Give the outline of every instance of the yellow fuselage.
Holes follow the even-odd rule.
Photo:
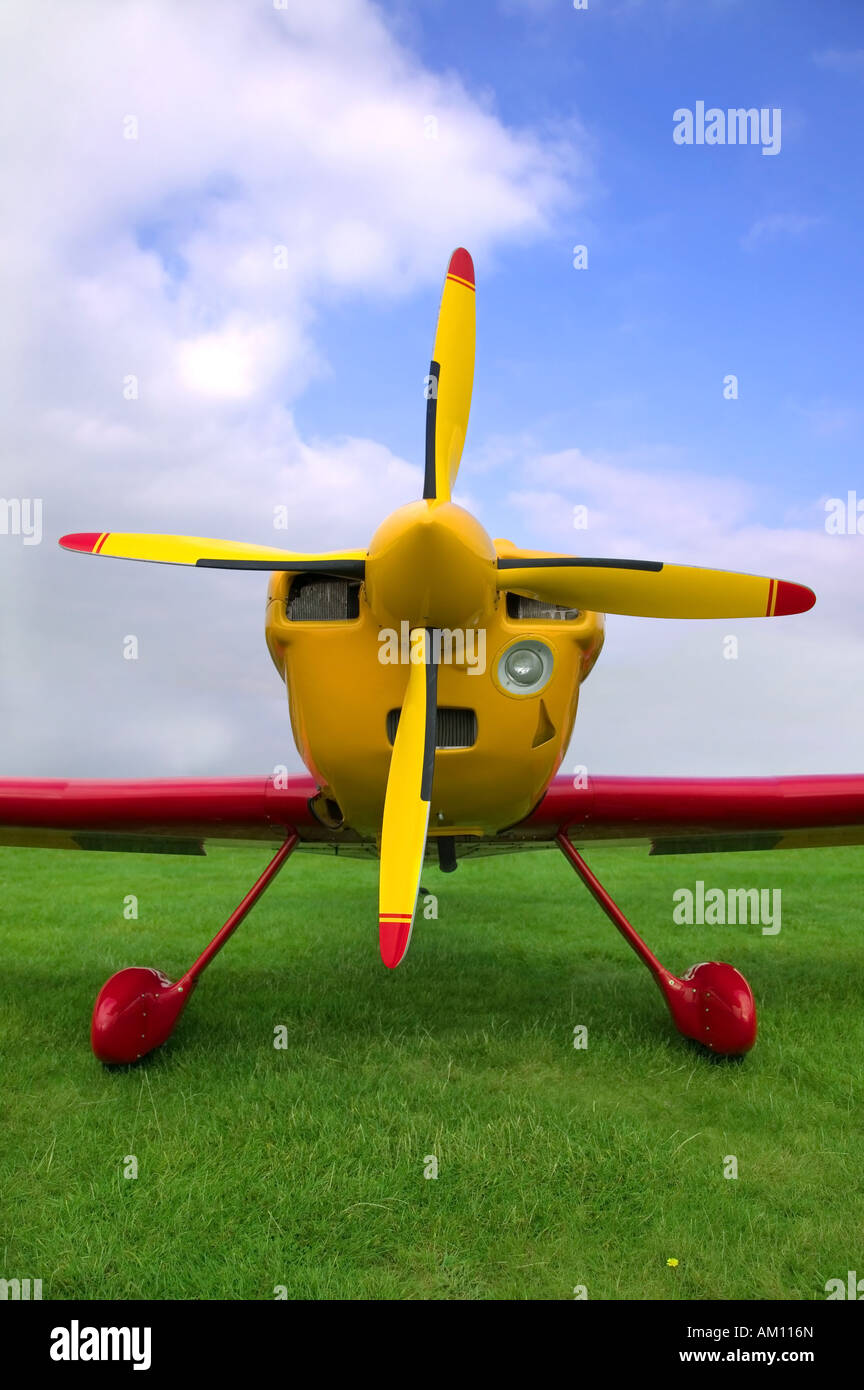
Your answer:
[[[471,514],[449,502],[421,501],[399,509],[382,524],[369,547],[363,584],[354,587],[350,618],[292,618],[289,606],[297,574],[274,572],[268,591],[266,637],[271,656],[286,684],[295,743],[304,762],[321,787],[320,813],[365,837],[376,837],[380,831],[392,746],[394,712],[401,709],[407,684],[408,628],[427,627],[445,630],[444,655],[438,671],[437,703],[443,719],[456,710],[449,728],[471,729],[472,746],[437,746],[429,828],[430,835],[490,835],[525,818],[537,803],[560,765],[570,739],[581,683],[594,664],[603,642],[603,615],[584,611],[573,617],[521,617],[508,614],[507,595],[496,587],[497,556],[519,554],[508,541],[492,541]],[[553,663],[548,682],[535,693],[515,692],[499,679],[502,653],[524,639],[538,639],[552,651]]]

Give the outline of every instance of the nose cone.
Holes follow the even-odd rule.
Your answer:
[[[392,625],[406,619],[412,626],[451,628],[476,626],[493,606],[496,598],[496,554],[490,537],[471,514],[454,504],[423,500],[403,506],[384,521],[373,537],[366,564],[366,597],[379,623]]]

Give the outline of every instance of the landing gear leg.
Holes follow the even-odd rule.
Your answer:
[[[280,848],[259,878],[210,943],[180,981],[173,983],[159,970],[141,967],[127,968],[113,975],[102,988],[95,1003],[91,1028],[91,1046],[96,1057],[105,1064],[133,1063],[165,1042],[173,1030],[200,976],[275,877],[298,843],[298,836],[292,833]]]
[[[592,895],[652,974],[664,996],[676,1027],[682,1035],[703,1045],[719,1056],[744,1055],[754,1045],[757,1029],[755,1003],[747,980],[731,964],[708,962],[693,966],[679,979],[670,973],[650,950],[593,873],[562,830],[556,837],[558,845]]]

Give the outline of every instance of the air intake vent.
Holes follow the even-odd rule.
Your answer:
[[[335,621],[359,618],[359,584],[341,578],[316,575],[299,575],[292,583],[286,607],[287,617],[292,621]]]
[[[470,709],[439,707],[437,711],[436,748],[469,748],[475,746],[477,735],[477,717],[475,711]],[[401,711],[396,709],[388,712],[386,721],[387,737],[391,745],[394,743]]]
[[[581,617],[580,610],[558,606],[512,592],[508,592],[506,596],[507,615],[511,618],[530,620],[574,620]]]

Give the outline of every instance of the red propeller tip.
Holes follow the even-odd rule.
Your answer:
[[[776,580],[777,592],[773,615],[777,616],[801,613],[810,610],[815,604],[816,596],[808,587],[792,582]]]
[[[70,533],[60,538],[59,545],[67,549],[92,554],[104,533]]]
[[[475,287],[475,275],[472,257],[466,249],[460,247],[453,252],[448,268],[447,276],[454,276],[463,281],[467,282],[471,287]]]
[[[411,915],[393,915],[379,918],[379,938],[381,959],[389,969],[395,969],[403,958],[407,949],[411,933],[412,919]]]

